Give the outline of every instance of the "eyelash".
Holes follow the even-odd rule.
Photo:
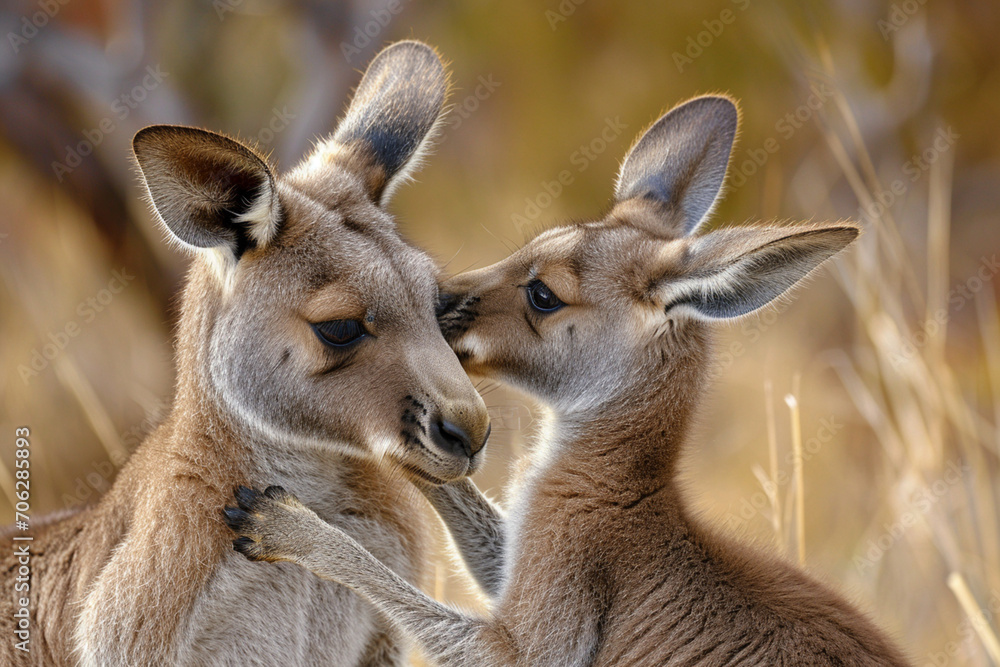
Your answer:
[[[312,328],[321,342],[330,347],[337,349],[345,349],[351,347],[370,335],[365,329],[363,324],[357,320],[333,320],[312,324]]]

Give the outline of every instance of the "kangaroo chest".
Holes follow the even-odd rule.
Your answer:
[[[336,583],[322,580],[300,567],[286,563],[253,563],[234,552],[220,566],[197,601],[187,624],[178,657],[178,664],[192,665],[241,664],[324,665],[360,665],[366,648],[381,629],[373,609],[352,592]]]
[[[506,627],[515,629],[518,644],[526,664],[589,664],[602,643],[611,589],[604,567],[600,541],[593,538],[587,509],[574,501],[560,500],[557,490],[543,482],[525,485],[512,504],[509,515],[505,586],[497,612],[503,619]]]
[[[533,664],[624,664],[651,665],[664,658],[657,644],[672,619],[664,608],[679,591],[670,566],[679,520],[664,492],[653,486],[647,491],[625,489],[619,494],[586,483],[593,477],[573,467],[554,465],[529,472],[510,509],[506,583],[500,611],[508,620],[507,627],[528,629],[520,639]],[[642,644],[634,662],[609,662],[605,656],[633,650],[632,643]],[[553,646],[567,647],[574,660],[550,654]],[[697,553],[680,555],[682,562],[698,562]],[[622,636],[630,636],[636,641],[623,643]]]
[[[386,633],[387,627],[369,603],[340,584],[322,579],[295,564],[251,562],[234,551],[227,554],[197,599],[179,644],[178,664],[191,665],[237,664],[353,666],[366,663],[368,652]],[[372,517],[348,514],[323,517],[350,534],[401,576],[419,585],[420,561],[408,539],[391,524]],[[412,521],[419,523],[423,517],[415,516]]]

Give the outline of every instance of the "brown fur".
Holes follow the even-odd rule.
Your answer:
[[[141,131],[133,145],[154,210],[172,239],[196,254],[184,292],[177,341],[177,390],[170,416],[142,443],[98,505],[35,528],[32,554],[30,654],[12,647],[14,600],[7,594],[0,605],[3,664],[66,665],[282,664],[399,665],[405,661],[405,645],[369,604],[338,584],[320,581],[296,567],[253,565],[235,553],[220,511],[236,486],[278,479],[304,497],[324,519],[356,537],[405,580],[420,585],[428,532],[418,498],[390,460],[441,481],[459,478],[478,467],[489,428],[485,407],[442,337],[435,318],[437,270],[427,255],[401,241],[384,206],[388,193],[417,161],[445,100],[446,77],[438,57],[425,45],[405,41],[386,50],[375,60],[338,132],[292,173],[279,178],[259,153],[227,137],[189,128],[158,126]],[[323,343],[313,325],[340,320],[359,322],[366,335],[342,349]],[[17,563],[5,553],[0,585],[12,594]],[[450,424],[451,440],[434,430],[439,422]]]
[[[726,168],[738,116],[729,99],[706,96],[682,105],[656,122],[628,154],[617,189],[618,203],[603,220],[551,229],[499,264],[446,280],[442,328],[469,373],[502,380],[538,398],[551,410],[507,518],[491,516],[489,503],[476,502],[468,484],[430,495],[461,547],[503,543],[502,558],[485,559],[476,547],[462,553],[495,601],[491,614],[481,618],[463,615],[430,600],[391,573],[347,535],[317,521],[307,508],[279,490],[243,497],[234,525],[245,537],[244,550],[250,557],[289,560],[358,590],[422,645],[438,664],[507,666],[562,665],[789,665],[905,665],[906,659],[871,621],[828,588],[784,560],[721,535],[691,515],[675,477],[677,464],[711,367],[710,323],[748,315],[781,295],[858,235],[858,227],[845,223],[821,226],[732,228],[695,237],[694,232],[712,209]]]

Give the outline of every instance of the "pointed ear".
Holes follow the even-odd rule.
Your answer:
[[[860,228],[848,222],[824,227],[796,228],[740,228],[720,230],[692,240],[681,266],[672,267],[655,285],[655,298],[667,314],[680,310],[706,320],[732,319],[754,312],[786,292],[827,259],[854,241],[860,233]]]
[[[719,96],[703,96],[679,105],[656,121],[638,140],[627,155],[621,168],[615,194],[618,201],[641,197],[662,204],[674,213],[672,218],[680,228],[675,230],[677,236],[691,235],[709,215],[720,193],[738,126],[739,112],[733,100]]]
[[[267,245],[277,231],[281,215],[274,175],[264,159],[247,146],[219,134],[188,127],[157,125],[141,129],[133,138],[133,151],[151,202],[158,217],[174,237],[188,246],[204,249],[222,249],[237,260],[246,249]]]
[[[310,160],[339,161],[362,176],[372,200],[384,207],[396,188],[418,167],[423,154],[429,146],[433,130],[442,112],[448,89],[448,76],[440,59],[431,47],[417,41],[403,41],[391,45],[379,53],[369,66],[356,92],[345,116],[332,136],[321,144]]]

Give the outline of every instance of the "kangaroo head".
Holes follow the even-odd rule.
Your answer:
[[[637,141],[621,166],[612,209],[603,219],[557,227],[539,235],[507,259],[489,267],[459,275],[443,283],[439,319],[444,333],[469,373],[500,379],[536,396],[562,413],[590,411],[617,397],[643,397],[663,386],[657,380],[681,379],[694,394],[706,369],[710,323],[745,316],[767,305],[858,236],[858,227],[846,223],[824,226],[730,228],[695,236],[720,194],[738,124],[738,109],[729,98],[707,95],[682,104],[659,119]]]
[[[382,51],[370,65],[341,124],[300,166],[280,177],[255,149],[218,134],[185,127],[155,126],[142,129],[133,140],[134,152],[156,215],[172,238],[196,255],[184,299],[179,337],[181,390],[194,385],[264,445],[329,448],[348,455],[389,460],[434,483],[452,480],[476,470],[490,429],[486,408],[441,335],[435,317],[438,271],[429,256],[402,241],[386,208],[391,193],[416,165],[441,113],[447,90],[447,77],[439,58],[427,45],[402,41]]]

